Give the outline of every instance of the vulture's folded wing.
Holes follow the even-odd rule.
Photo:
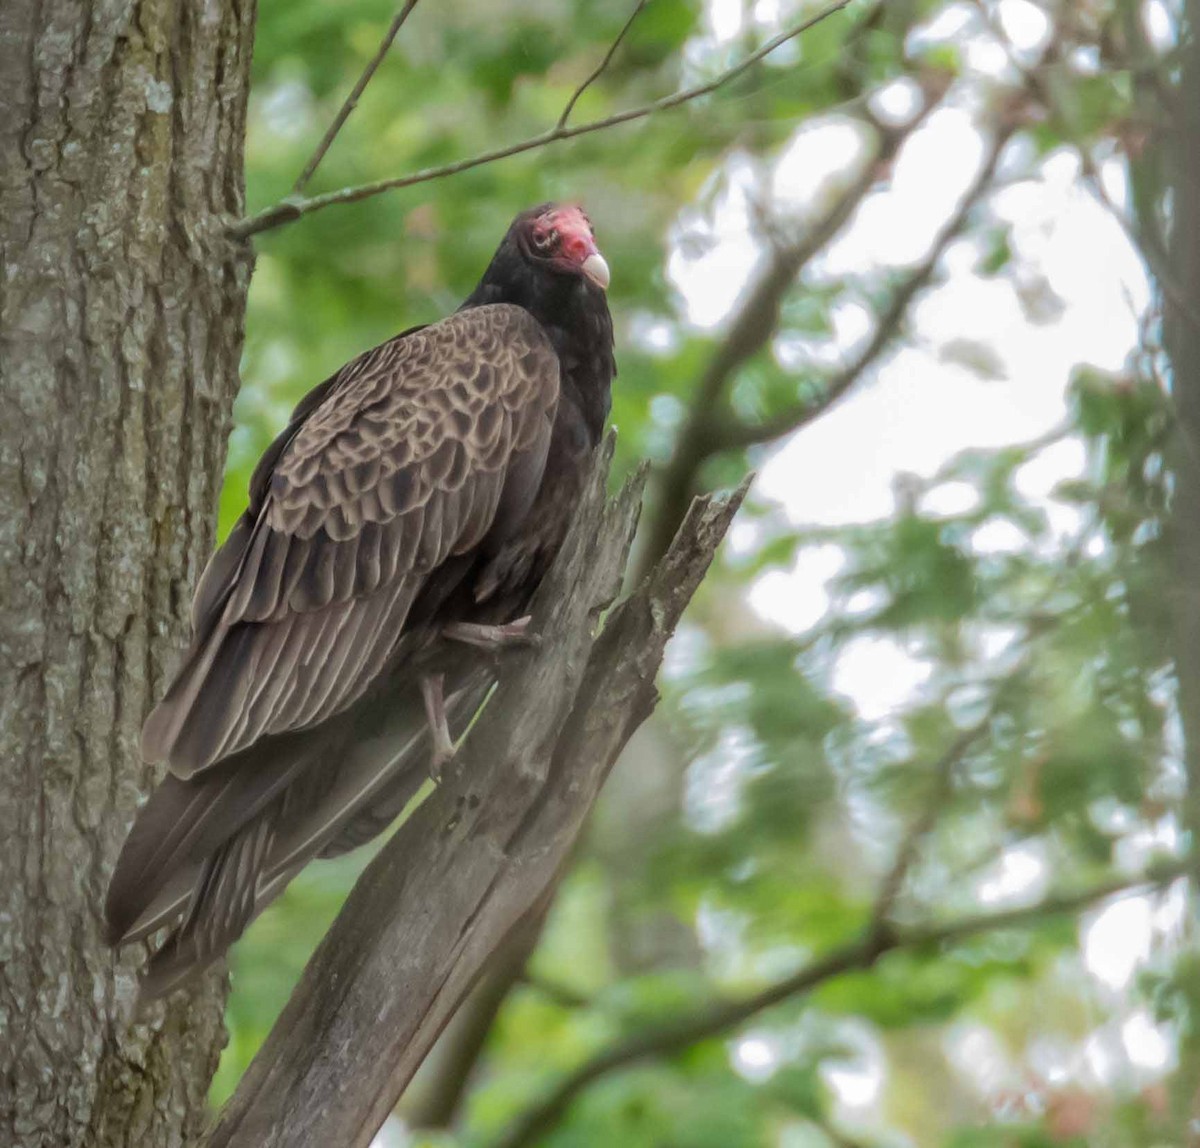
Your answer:
[[[143,753],[149,762],[165,761],[175,775],[185,779],[245,749],[260,738],[315,726],[355,702],[380,673],[403,630],[414,600],[442,564],[477,547],[499,521],[517,520],[527,511],[544,467],[559,389],[558,358],[540,325],[518,306],[494,305],[463,311],[444,321],[398,337],[352,362],[301,407],[256,474],[250,509],[206,570],[196,594],[193,641],[183,665],[143,730]]]

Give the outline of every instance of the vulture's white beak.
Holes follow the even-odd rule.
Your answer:
[[[607,290],[610,283],[610,271],[607,262],[597,251],[587,256],[581,265],[581,269],[585,276],[603,290]]]

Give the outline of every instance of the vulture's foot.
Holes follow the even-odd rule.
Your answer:
[[[436,782],[440,782],[443,772],[453,759],[455,752],[455,746],[450,734],[446,715],[443,688],[443,675],[439,673],[422,677],[421,690],[432,741],[432,750],[429,766],[430,777]]]
[[[492,653],[515,647],[536,647],[540,642],[540,637],[530,632],[531,617],[527,615],[508,623],[495,625],[470,623],[452,623],[443,628],[442,635],[450,640],[462,642]]]

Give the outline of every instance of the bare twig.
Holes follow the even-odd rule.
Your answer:
[[[916,860],[922,844],[934,829],[951,794],[954,772],[966,755],[988,732],[1013,689],[1029,669],[1030,658],[1027,652],[996,684],[984,712],[979,719],[956,736],[933,765],[929,791],[921,812],[908,828],[896,852],[892,865],[881,882],[874,906],[868,931],[881,931],[891,927],[891,916],[907,876]],[[1024,637],[1027,642],[1045,630],[1032,626]],[[1040,615],[1040,610],[1034,608],[1032,615]]]
[[[1076,147],[1080,156],[1085,185],[1099,204],[1106,209],[1141,255],[1168,302],[1196,329],[1200,331],[1200,313],[1171,273],[1164,256],[1153,240],[1128,217],[1122,208],[1113,201],[1104,188],[1099,172],[1085,146],[1081,144]]]
[[[301,194],[325,156],[342,127],[356,107],[361,96],[390,49],[396,37],[418,0],[406,0],[387,30],[375,54],[368,63],[300,174],[293,187],[293,195]]]
[[[817,14],[785,30],[741,61],[710,80],[640,106],[576,126],[564,125],[555,127],[516,143],[448,164],[308,198],[291,197],[233,224],[230,230],[234,237],[243,239],[280,226],[331,206],[356,202],[390,191],[444,178],[563,140],[607,129],[677,107],[714,92],[742,74],[777,48],[848,6],[851,0],[837,0]]]
[[[1089,147],[1076,128],[1071,114],[1038,69],[1027,66],[1019,59],[1003,27],[981,0],[972,0],[987,30],[1005,54],[1011,66],[1020,77],[1025,87],[1044,109],[1047,115],[1079,157],[1084,184],[1098,204],[1107,211],[1142,257],[1167,300],[1195,329],[1200,330],[1200,313],[1177,282],[1169,267],[1161,237],[1151,232],[1148,224],[1140,226],[1108,195]]]
[[[525,968],[518,977],[519,981],[561,1008],[571,1010],[589,1007],[594,1002],[586,995],[568,986],[536,974]]]
[[[672,525],[695,492],[696,476],[710,458],[726,451],[769,443],[807,426],[852,391],[891,344],[900,329],[914,298],[929,283],[946,248],[964,229],[975,206],[990,190],[1000,154],[1011,132],[1006,128],[996,137],[981,170],[964,195],[956,212],[936,237],[927,256],[896,289],[886,310],[877,320],[872,337],[850,363],[831,377],[817,396],[799,402],[758,423],[738,420],[720,400],[737,369],[766,346],[773,334],[779,306],[801,266],[776,261],[751,294],[702,379],[674,449],[657,482],[657,510],[639,560],[646,565],[653,562],[672,537]],[[845,219],[872,185],[863,178],[835,210],[846,208]],[[812,236],[823,244],[836,233],[842,221],[831,216]]]
[[[714,450],[739,449],[772,441],[799,430],[829,409],[855,386],[888,348],[899,331],[914,299],[930,282],[943,254],[964,229],[974,209],[990,190],[1001,152],[1011,133],[1006,129],[998,134],[979,173],[964,194],[955,213],[938,233],[927,256],[908,276],[895,291],[886,309],[878,318],[873,335],[855,358],[828,381],[817,398],[801,402],[757,423],[735,422],[720,429],[714,442]]]
[[[728,1032],[767,1009],[808,992],[834,978],[873,967],[880,958],[890,952],[913,951],[961,941],[995,930],[1027,926],[1047,918],[1076,913],[1118,895],[1161,888],[1191,871],[1192,861],[1178,860],[1137,878],[1107,881],[1076,892],[1049,897],[1035,905],[964,917],[958,921],[880,933],[868,930],[862,938],[840,948],[761,991],[741,999],[716,1004],[614,1043],[565,1076],[546,1096],[521,1114],[489,1148],[531,1148],[559,1121],[574,1098],[597,1079],[641,1061],[679,1051],[696,1042]]]
[[[872,913],[871,930],[876,931],[887,928],[896,902],[924,841],[933,830],[951,794],[954,771],[968,752],[988,731],[996,715],[1004,690],[1002,686],[994,696],[984,715],[973,725],[959,733],[934,764],[928,797],[921,812],[904,835],[891,866],[881,883]]]
[[[638,0],[632,12],[613,41],[599,64],[576,89],[565,106],[556,124],[556,130],[565,127],[576,104],[588,88],[606,69],[636,19],[649,0]]]
[[[783,301],[806,266],[831,243],[879,181],[880,175],[908,138],[940,103],[940,93],[935,93],[915,118],[897,129],[882,128],[876,152],[824,214],[794,240],[773,242],[769,262],[746,296],[700,378],[671,453],[656,482],[655,509],[639,559],[639,569],[647,569],[663,553],[692,497],[697,471],[711,456],[724,450],[723,429],[716,416],[724,407],[722,399],[740,369],[767,346],[776,330]]]

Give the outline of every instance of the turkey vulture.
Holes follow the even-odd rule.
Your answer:
[[[494,662],[475,648],[521,639],[529,601],[561,545],[607,415],[615,367],[611,318],[604,293],[610,276],[585,213],[577,206],[546,204],[517,215],[475,290],[452,316],[430,326],[413,328],[356,358],[306,395],[253,473],[248,509],[209,562],[194,593],[191,646],[142,733],[143,757],[169,770],[136,819],[110,882],[104,915],[111,944],[131,943],[171,925],[142,979],[142,997],[163,995],[220,955],[309,859],[341,854],[384,830],[451,750],[495,680]]]

